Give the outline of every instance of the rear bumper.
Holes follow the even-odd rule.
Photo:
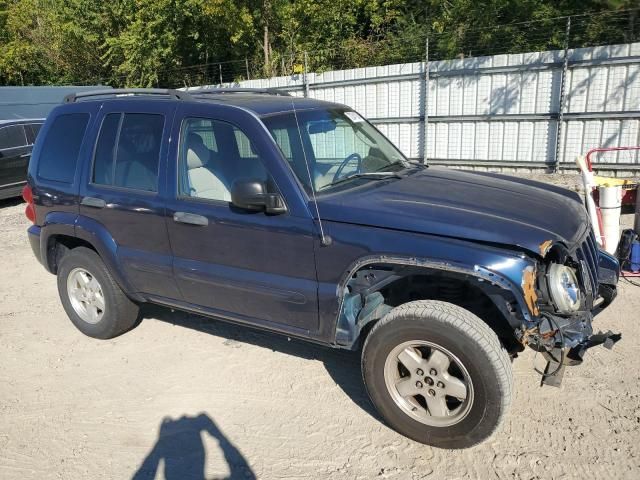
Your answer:
[[[44,265],[41,252],[41,241],[40,243],[41,226],[33,225],[28,228],[27,232],[30,245],[34,255],[40,263]]]

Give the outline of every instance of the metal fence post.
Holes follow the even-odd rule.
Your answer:
[[[568,54],[571,23],[571,17],[569,16],[566,23],[565,43],[563,65],[561,76],[561,82],[559,95],[558,112],[554,159],[553,168],[553,172],[557,173],[559,169],[560,155],[560,146],[563,122],[564,120],[565,87],[568,68],[568,64],[569,58]]]
[[[222,87],[223,82],[222,69],[222,65],[220,62],[219,67],[219,76],[220,84]]]
[[[249,65],[248,58],[245,57],[245,66],[246,70],[247,80],[248,80],[252,79],[250,77]]]
[[[430,83],[429,64],[429,38],[427,37],[425,44],[425,69],[424,67],[425,77],[423,83],[424,94],[423,97],[423,123],[424,127],[423,138],[423,163],[426,163],[428,159],[427,148],[428,150],[428,120],[429,116],[428,112],[429,90]]]
[[[309,97],[309,92],[308,71],[308,60],[307,51],[304,51],[303,54],[304,68],[303,75],[304,91],[304,95],[305,97]]]

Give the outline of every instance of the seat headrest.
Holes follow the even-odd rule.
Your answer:
[[[194,133],[190,133],[187,138],[187,155],[186,153],[187,166],[189,170],[202,167],[208,163],[209,157],[209,151],[204,144],[202,138],[198,135]]]

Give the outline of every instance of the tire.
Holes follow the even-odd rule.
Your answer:
[[[81,332],[90,337],[101,339],[108,339],[116,337],[135,327],[138,322],[139,312],[139,306],[128,298],[113,278],[97,253],[90,249],[83,247],[76,247],[63,256],[58,269],[57,276],[58,291],[64,308],[71,321]],[[92,293],[85,293],[84,289],[76,288],[88,279]],[[87,302],[78,300],[79,296],[88,295]],[[103,307],[92,308],[98,304]],[[83,293],[74,293],[82,289]]]
[[[441,301],[426,300],[407,303],[395,308],[374,325],[365,342],[362,354],[362,372],[367,391],[373,403],[388,425],[400,433],[416,441],[436,447],[449,449],[468,448],[490,437],[499,426],[511,402],[513,383],[510,359],[493,330],[479,318],[463,308]],[[442,415],[431,415],[432,412],[446,412]],[[444,361],[443,353],[451,363]],[[458,398],[447,393],[454,393]]]

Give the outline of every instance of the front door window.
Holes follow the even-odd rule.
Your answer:
[[[247,136],[235,126],[226,122],[208,119],[194,118],[186,118],[183,123],[181,131],[181,141],[179,153],[179,197],[190,197],[223,202],[228,202],[232,199],[230,192],[235,181],[242,179],[247,180],[258,180],[266,184],[270,183],[268,174],[260,158],[255,152],[251,143]]]

